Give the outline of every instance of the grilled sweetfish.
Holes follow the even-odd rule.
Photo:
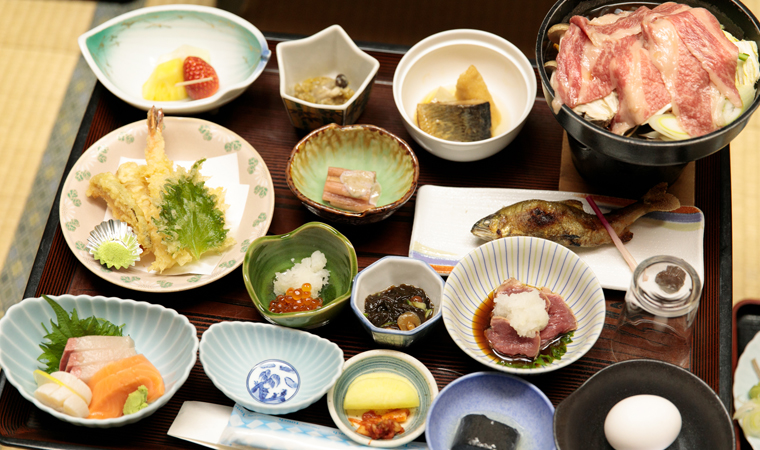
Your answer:
[[[505,207],[480,220],[472,227],[471,232],[482,239],[491,240],[509,236],[529,236],[547,239],[569,247],[592,247],[612,243],[610,236],[596,215],[586,213],[581,202],[577,200],[568,200],[557,202],[538,200],[528,200]],[[660,183],[654,187],[639,201],[604,215],[623,243],[629,241],[634,236],[627,228],[645,214],[655,211],[671,211],[680,207],[680,202],[676,197],[666,192],[668,183]]]

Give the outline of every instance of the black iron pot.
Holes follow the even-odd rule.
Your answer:
[[[727,146],[739,133],[760,104],[760,96],[756,93],[754,102],[740,117],[730,124],[704,136],[675,142],[651,141],[639,138],[620,136],[585,120],[564,105],[555,117],[568,133],[574,163],[578,171],[589,183],[609,188],[609,193],[638,196],[660,181],[674,182],[688,163],[707,156]],[[555,94],[550,85],[550,74],[544,67],[545,62],[555,59],[557,53],[546,35],[548,28],[559,23],[567,23],[573,15],[589,16],[603,10],[618,7],[646,5],[652,7],[665,2],[661,1],[641,2],[623,2],[611,0],[559,0],[548,12],[539,30],[536,46],[536,58],[544,96],[550,107]],[[724,0],[714,0],[709,3],[698,0],[686,0],[680,2],[695,7],[702,7],[710,11],[729,32],[739,39],[755,40],[760,47],[760,24],[755,16],[740,1]]]

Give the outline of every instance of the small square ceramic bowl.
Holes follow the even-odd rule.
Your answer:
[[[360,225],[378,222],[390,216],[410,199],[416,190],[419,174],[419,163],[415,154],[406,142],[384,129],[371,125],[355,125],[341,126],[330,124],[311,132],[294,147],[286,166],[286,181],[293,194],[313,213],[332,222]],[[381,190],[376,206],[361,212],[350,211],[337,208],[322,200],[329,166],[350,170],[374,171]]]
[[[250,410],[265,414],[287,414],[307,407],[320,399],[334,384],[341,374],[344,361],[342,349],[330,341],[307,332],[262,323],[240,322],[223,322],[213,324],[203,333],[200,344],[200,360],[205,372],[217,388],[232,400]]]
[[[393,256],[386,256],[367,267],[355,277],[351,297],[351,308],[365,329],[372,337],[376,343],[394,347],[406,347],[419,340],[430,333],[442,316],[442,301],[444,285],[444,279],[426,262],[407,257]],[[411,285],[423,289],[433,305],[433,315],[414,329],[408,331],[404,330],[376,327],[365,315],[365,302],[367,297],[372,294],[383,291],[392,286],[397,286],[401,284]]]
[[[132,106],[146,111],[152,106],[162,108],[165,114],[192,114],[213,110],[233,100],[243,93],[262,73],[271,55],[266,40],[261,32],[246,20],[221,9],[197,5],[162,5],[138,9],[112,19],[80,36],[78,42],[83,56],[101,83],[115,95]],[[210,52],[210,63],[218,75],[220,86],[215,94],[204,99],[157,102],[144,99],[142,95],[143,84],[147,81],[162,56],[172,52],[185,44]]]
[[[450,450],[453,446],[463,418],[469,415],[484,415],[489,419],[503,424],[517,430],[519,434],[517,448],[554,449],[553,427],[554,407],[545,394],[533,384],[518,377],[496,372],[477,372],[458,378],[446,386],[435,399],[428,414],[425,435],[430,450]],[[481,443],[483,448],[491,448],[492,442],[485,441]]]
[[[380,64],[375,58],[359,49],[340,25],[333,25],[307,38],[279,43],[276,50],[280,76],[280,94],[293,126],[300,132],[305,133],[331,123],[342,125],[354,124],[362,113],[368,102],[374,80]],[[345,75],[354,94],[347,102],[341,105],[324,105],[301,100],[295,96],[295,85],[311,78],[323,76],[333,78],[340,74]]]
[[[475,161],[494,155],[506,147],[519,133],[535,102],[537,87],[534,71],[527,57],[515,46],[501,37],[480,30],[457,29],[434,34],[414,45],[399,62],[393,78],[393,96],[406,128],[416,142],[431,153],[441,158],[453,161]],[[425,132],[418,126],[416,118],[417,105],[427,96],[440,87],[452,87],[456,85],[459,75],[466,71],[470,65],[474,65],[482,76],[502,118],[491,138],[472,142],[460,142],[441,139]]]
[[[319,222],[310,222],[284,235],[271,235],[258,238],[248,247],[243,263],[243,275],[246,288],[255,306],[264,319],[271,323],[296,328],[315,328],[326,324],[338,314],[348,303],[353,279],[359,270],[355,249],[346,237],[330,226]],[[283,313],[274,313],[268,310],[270,302],[275,300],[274,287],[275,274],[288,270],[305,257],[310,257],[317,249],[326,256],[326,269],[330,272],[328,282],[318,294],[323,300],[323,307],[310,311]]]
[[[359,354],[346,361],[343,367],[343,372],[332,388],[327,393],[328,409],[333,420],[338,428],[351,439],[360,444],[372,447],[397,447],[411,442],[425,431],[426,421],[431,405],[438,394],[438,388],[436,380],[424,364],[406,353],[392,350],[371,350]],[[396,435],[391,439],[372,439],[356,432],[356,428],[349,419],[349,415],[344,408],[344,400],[349,387],[354,380],[362,375],[383,372],[390,373],[404,378],[411,383],[418,394],[419,400],[419,407],[411,409],[407,421],[401,424],[405,431]]]

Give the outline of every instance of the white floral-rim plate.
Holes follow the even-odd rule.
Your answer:
[[[170,275],[144,272],[133,268],[114,270],[108,269],[93,258],[85,248],[89,234],[103,219],[107,208],[104,200],[88,198],[85,193],[91,178],[98,173],[116,171],[122,158],[144,159],[147,131],[146,119],[122,127],[110,133],[91,146],[77,161],[64,182],[59,209],[62,233],[68,245],[79,261],[95,274],[106,280],[122,287],[145,292],[173,292],[187,290],[213,282],[231,272],[241,265],[249,244],[266,233],[270,225],[274,208],[274,190],[271,177],[264,160],[248,142],[228,129],[208,121],[193,118],[165,117],[163,131],[166,155],[173,161],[195,161],[202,158],[211,158],[234,154],[237,158],[239,181],[241,185],[248,185],[248,193],[237,230],[233,234],[236,244],[225,252],[208,274],[192,274]]]

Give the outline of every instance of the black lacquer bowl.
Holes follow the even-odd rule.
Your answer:
[[[564,105],[555,116],[567,132],[574,164],[579,172],[589,183],[608,188],[610,194],[638,197],[660,181],[674,182],[689,162],[708,156],[728,145],[739,133],[760,104],[760,98],[756,92],[755,101],[739,118],[727,126],[701,137],[676,142],[652,141],[639,138],[619,136],[587,121]],[[610,0],[559,0],[548,12],[539,30],[536,45],[536,58],[544,96],[550,107],[555,94],[550,85],[550,73],[544,67],[544,63],[556,58],[556,52],[546,35],[549,28],[557,23],[567,23],[574,14],[588,16],[611,7],[639,6],[645,5],[653,8],[665,1],[625,2]],[[760,24],[755,16],[740,1],[724,0],[713,0],[709,3],[701,0],[683,0],[679,2],[709,10],[729,32],[739,39],[754,40],[760,44]]]
[[[622,400],[631,396],[644,394],[657,395],[666,398],[678,408],[682,419],[681,431],[675,441],[667,449],[710,450],[733,450],[735,445],[735,436],[731,418],[715,392],[702,380],[687,370],[665,362],[653,360],[630,360],[611,365],[599,371],[556,407],[553,424],[557,450],[612,449],[604,436],[604,422],[611,408]]]

